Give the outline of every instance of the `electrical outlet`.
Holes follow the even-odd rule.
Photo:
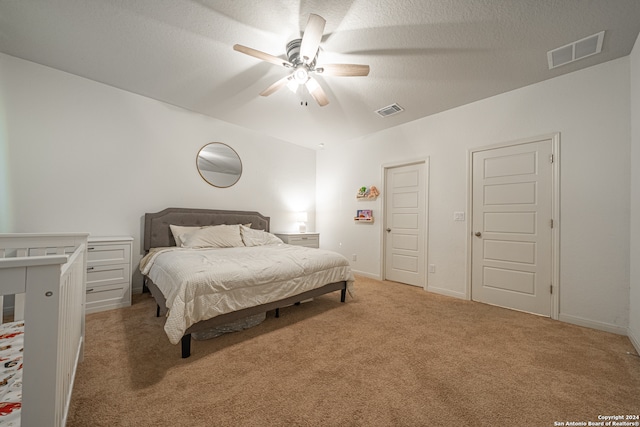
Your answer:
[[[352,261],[357,261],[357,254],[352,254]]]
[[[434,273],[436,272],[436,268],[434,264],[429,264],[429,273]]]

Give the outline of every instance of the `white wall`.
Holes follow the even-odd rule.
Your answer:
[[[631,191],[630,196],[631,202],[630,261],[630,309],[629,330],[628,334],[640,354],[640,36],[639,36],[630,57],[631,61],[631,176]]]
[[[290,144],[214,119],[92,81],[5,55],[0,55],[0,232],[85,231],[95,235],[130,235],[134,237],[134,265],[140,258],[142,220],[145,212],[155,212],[168,207],[182,207],[255,210],[271,217],[273,231],[296,229],[294,211],[310,210],[309,229],[314,229],[315,189],[315,151]],[[224,189],[212,187],[202,180],[195,167],[196,154],[203,145],[215,141],[226,142],[240,154],[244,172],[236,185]],[[134,287],[142,287],[138,273]]]
[[[425,118],[345,144],[328,144],[328,148],[318,153],[317,176],[317,228],[321,235],[321,246],[339,251],[349,257],[357,253],[358,261],[352,263],[355,270],[374,276],[380,275],[382,221],[370,225],[353,223],[354,212],[362,205],[354,198],[357,187],[373,185],[382,188],[381,165],[428,156],[430,161],[428,263],[436,265],[436,273],[428,275],[428,290],[466,298],[466,223],[453,221],[453,211],[467,211],[467,152],[472,148],[561,132],[561,227],[560,306],[561,320],[624,334],[627,330],[629,305],[630,131],[629,58],[626,57]],[[380,215],[384,194],[375,202],[368,202],[376,215]]]

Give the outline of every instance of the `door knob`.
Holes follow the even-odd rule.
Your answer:
[[[389,232],[392,230],[390,228],[386,228],[386,231]]]
[[[475,236],[480,237],[481,237],[482,233],[478,231],[476,233],[475,231]]]

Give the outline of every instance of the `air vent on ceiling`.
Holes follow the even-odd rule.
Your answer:
[[[605,30],[601,32],[593,35],[553,50],[548,52],[547,53],[549,69],[552,69],[578,60],[601,52]]]
[[[377,110],[376,111],[377,114],[383,117],[387,117],[401,112],[405,110],[396,103],[390,105]]]

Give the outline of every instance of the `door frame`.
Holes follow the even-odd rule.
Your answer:
[[[428,156],[402,161],[381,164],[381,175],[382,189],[380,197],[381,203],[379,226],[381,254],[380,271],[379,273],[382,280],[386,280],[386,249],[387,237],[385,232],[387,216],[386,207],[387,183],[386,178],[388,169],[424,163],[424,191],[425,203],[424,240],[425,279],[422,288],[426,291],[428,287],[428,238],[429,234],[428,230],[429,220],[429,176],[430,166],[429,164],[430,158]]]
[[[551,249],[552,277],[551,319],[559,319],[560,303],[560,229],[561,225],[560,216],[560,132],[540,136],[468,149],[467,152],[467,208],[468,214],[466,247],[467,245],[466,300],[472,300],[472,247],[473,231],[472,227],[473,211],[473,155],[478,152],[526,144],[550,139],[553,158],[552,168],[552,217],[553,221]]]

